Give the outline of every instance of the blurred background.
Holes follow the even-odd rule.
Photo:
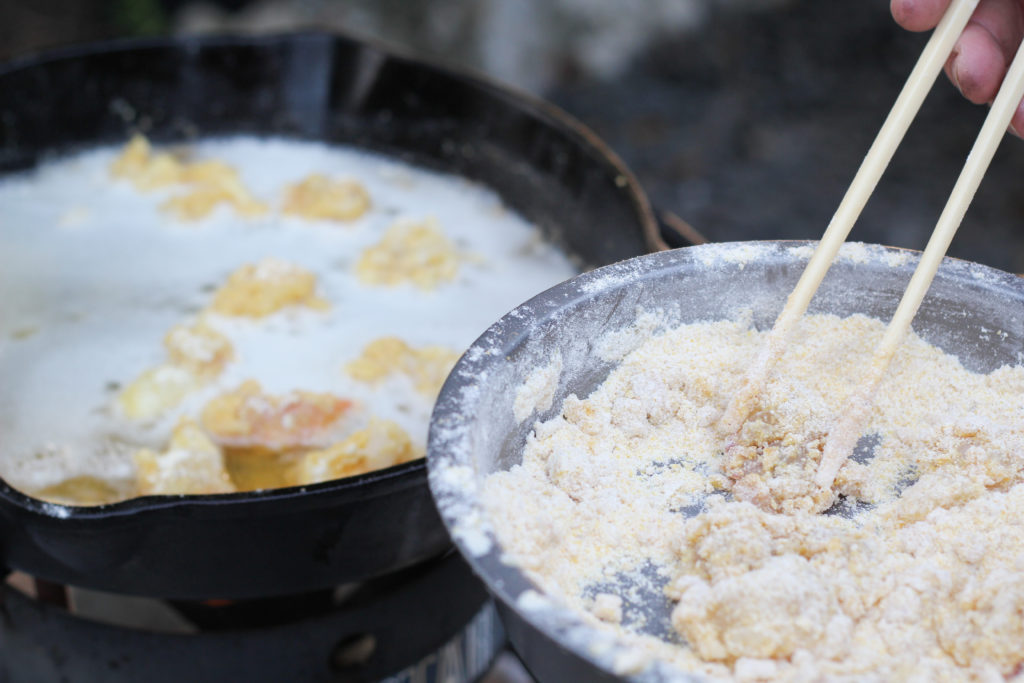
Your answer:
[[[112,38],[219,32],[263,33],[310,28],[343,31],[478,71],[551,100],[587,123],[632,167],[657,207],[675,212],[711,239],[819,238],[927,37],[899,30],[890,17],[886,0],[335,0],[0,0],[0,59],[7,60],[51,47]],[[968,104],[943,77],[933,91],[850,238],[922,249],[985,115],[985,108]],[[1024,143],[1009,137],[999,152],[952,247],[951,254],[1016,272],[1024,271]]]

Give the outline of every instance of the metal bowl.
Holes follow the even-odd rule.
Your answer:
[[[761,330],[771,326],[802,271],[814,244],[805,242],[742,242],[698,246],[643,256],[592,271],[550,289],[505,316],[476,341],[454,369],[442,391],[433,414],[428,446],[429,482],[443,520],[458,547],[499,602],[511,640],[530,670],[542,681],[617,680],[615,658],[624,652],[622,645],[586,623],[577,614],[542,600],[523,598],[527,590],[540,591],[519,569],[502,562],[502,547],[486,517],[480,498],[481,484],[488,475],[517,464],[535,419],[544,420],[560,413],[563,399],[571,393],[583,398],[596,389],[614,367],[594,354],[595,344],[604,334],[630,326],[640,309],[662,309],[672,324],[737,318],[743,309],[752,309],[754,324]],[[1024,359],[1024,279],[988,267],[946,258],[914,322],[915,333],[957,358],[971,371],[986,372]],[[809,308],[811,313],[862,314],[889,320],[919,258],[918,252],[860,244],[845,245]],[[563,367],[551,408],[517,424],[512,407],[517,389],[534,370],[548,365],[554,351],[561,352]],[[653,635],[672,607],[661,592],[647,594],[648,628]],[[700,680],[656,662],[627,680]]]

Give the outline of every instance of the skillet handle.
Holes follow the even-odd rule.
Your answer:
[[[710,242],[706,237],[689,223],[671,211],[656,208],[654,212],[657,220],[661,237],[670,248],[693,246]]]

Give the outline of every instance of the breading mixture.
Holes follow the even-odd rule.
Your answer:
[[[1024,368],[1007,366],[986,375],[969,372],[954,358],[911,334],[896,355],[875,402],[867,432],[835,482],[836,505],[825,514],[812,514],[806,502],[824,438],[883,332],[882,322],[858,315],[847,318],[806,316],[770,381],[762,405],[726,456],[714,426],[764,337],[741,321],[688,324],[653,336],[629,354],[589,398],[567,397],[560,415],[534,427],[520,465],[488,477],[482,496],[506,556],[551,596],[591,615],[588,620],[600,628],[617,629],[647,659],[660,659],[691,670],[734,681],[990,681],[1021,677],[1024,653]],[[754,503],[733,500],[737,487],[753,487]],[[652,616],[659,608],[668,617],[659,638]]]

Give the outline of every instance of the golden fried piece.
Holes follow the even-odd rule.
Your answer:
[[[180,160],[168,153],[152,154],[151,145],[144,136],[136,134],[131,139],[120,156],[111,163],[111,173],[113,177],[129,179],[139,191],[147,191],[164,187],[182,182],[184,166]]]
[[[411,347],[397,337],[383,337],[373,341],[364,348],[361,356],[346,366],[348,373],[355,379],[367,382],[377,382],[394,373],[404,374],[412,380],[417,391],[431,398],[436,397],[449,372],[459,357],[457,352],[442,346],[428,346],[417,349]]]
[[[237,170],[219,160],[210,160],[187,165],[182,169],[181,182],[192,184],[192,189],[185,194],[169,199],[161,207],[183,220],[197,220],[206,216],[222,202],[230,204],[240,215],[251,217],[263,215],[268,211],[268,207],[254,198],[244,186],[239,178]]]
[[[143,448],[134,454],[137,470],[139,495],[179,494],[203,494],[228,493],[236,490],[226,470],[222,452],[192,420],[182,419],[173,431],[167,450],[162,453]]]
[[[131,178],[138,174],[145,166],[149,159],[151,152],[151,147],[146,137],[136,133],[130,139],[119,156],[111,163],[110,172],[113,177],[122,178]]]
[[[230,275],[228,281],[216,293],[210,308],[215,312],[229,316],[262,317],[276,312],[288,306],[301,305],[320,310],[328,308],[327,302],[315,296],[316,275],[294,264],[269,257],[257,264],[246,264]]]
[[[157,417],[177,405],[189,394],[217,376],[234,356],[233,348],[229,340],[201,320],[191,325],[177,325],[168,332],[163,341],[170,361],[146,371],[124,389],[118,397],[118,405],[125,416],[132,419],[151,419]]]
[[[412,460],[423,455],[415,451],[406,432],[394,422],[374,418],[366,428],[355,432],[344,440],[325,449],[308,452],[294,467],[292,477],[296,485],[309,484],[355,475],[388,467]]]
[[[201,320],[192,325],[177,325],[166,334],[164,342],[171,364],[189,370],[195,375],[209,378],[218,375],[234,356],[232,344],[228,338]]]
[[[112,177],[129,179],[141,192],[176,185],[187,185],[192,188],[183,195],[171,198],[162,205],[163,209],[172,213],[182,220],[197,220],[206,216],[221,202],[229,203],[242,216],[258,216],[267,212],[268,207],[254,198],[241,182],[237,170],[221,161],[215,160],[187,163],[172,154],[164,153],[153,154],[151,145],[144,136],[136,134],[130,139],[122,153],[111,165]]]
[[[369,195],[363,185],[353,180],[332,180],[321,174],[312,174],[301,181],[288,187],[282,209],[283,213],[313,220],[352,221],[363,215],[369,208],[371,203]]]
[[[422,289],[433,289],[456,278],[460,256],[454,244],[445,236],[436,220],[431,219],[420,222],[399,222],[391,226],[385,233],[380,242],[364,251],[356,265],[356,275],[363,282],[372,285],[393,286],[408,282]]]
[[[146,371],[124,389],[117,398],[118,407],[126,417],[133,419],[151,419],[157,417],[177,405],[191,392],[201,387],[202,381],[196,374],[186,367],[181,367],[171,364],[162,364]]]
[[[234,391],[217,397],[208,402],[202,412],[202,422],[218,444],[234,448],[257,447],[272,451],[281,451],[299,448],[319,447],[332,440],[341,426],[342,420],[354,405],[351,401],[325,393],[294,391],[282,396],[263,394],[259,381],[247,380]]]

